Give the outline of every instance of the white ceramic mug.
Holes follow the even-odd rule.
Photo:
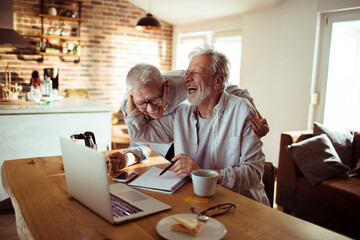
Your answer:
[[[218,172],[211,170],[203,169],[200,169],[192,171],[191,176],[192,174],[192,180],[193,184],[194,192],[198,197],[210,197],[214,195],[218,177],[219,176]]]

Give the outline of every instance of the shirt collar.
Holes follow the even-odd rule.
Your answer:
[[[220,115],[222,115],[224,111],[229,94],[224,91],[222,92],[224,93],[222,93],[218,103],[214,108],[214,113],[216,113]]]

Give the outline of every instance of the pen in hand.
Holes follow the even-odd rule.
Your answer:
[[[159,175],[160,176],[170,169],[176,162],[177,160],[173,161],[172,161],[170,165],[165,168]]]

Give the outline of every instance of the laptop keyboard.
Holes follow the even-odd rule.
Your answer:
[[[143,210],[118,197],[112,194],[111,195],[112,207],[113,211],[113,215],[118,218],[131,215],[140,212],[144,211]]]

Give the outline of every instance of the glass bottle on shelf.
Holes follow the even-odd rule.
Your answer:
[[[45,78],[42,82],[41,85],[41,91],[43,96],[47,96],[50,97],[52,90],[52,80],[50,78],[46,77]]]

